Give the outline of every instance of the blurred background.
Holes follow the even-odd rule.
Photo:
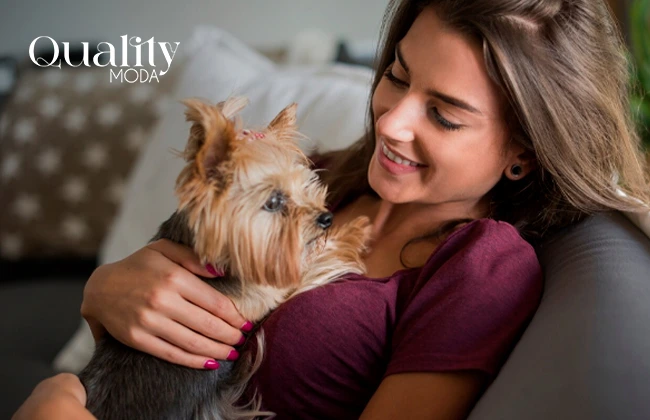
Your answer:
[[[32,277],[47,267],[58,273],[77,268],[82,276],[95,266],[99,247],[119,207],[130,173],[142,147],[147,144],[167,105],[189,92],[179,92],[176,85],[189,56],[212,56],[212,61],[204,63],[204,73],[214,72],[211,66],[231,75],[233,88],[246,79],[247,73],[238,64],[251,58],[251,52],[264,57],[275,66],[325,66],[337,62],[368,68],[372,65],[382,17],[388,0],[257,0],[237,1],[215,0],[162,1],[156,0],[0,0],[0,199],[6,204],[0,208],[0,274],[3,278]],[[109,43],[114,47],[117,66],[121,64],[123,35],[173,46],[180,43],[171,62],[169,73],[156,79],[112,82],[107,68],[100,68],[91,63],[99,42]],[[649,0],[607,0],[630,43],[646,63],[638,66],[640,85],[650,85],[647,18]],[[37,38],[46,36],[35,45],[35,55],[50,63],[53,57],[53,41],[57,44],[63,68],[38,68],[29,57],[30,44]],[[144,43],[141,58],[148,77],[153,76],[149,60],[153,59],[157,72],[169,67],[157,43],[151,58]],[[633,107],[642,122],[650,122],[650,108],[645,93],[641,91],[633,97]],[[230,34],[234,40],[224,51],[200,49],[220,36],[205,27]],[[233,53],[239,58],[229,67],[222,67],[218,56]],[[64,41],[69,43],[72,68],[62,60]],[[87,43],[90,66],[75,66],[85,58],[82,42]],[[127,47],[129,67],[135,64],[135,47]],[[126,139],[122,148],[114,148],[116,138]],[[99,191],[106,191],[103,205],[99,200]],[[251,67],[264,67],[264,62],[258,60]]]
[[[2,13],[0,19],[0,55],[12,55],[25,57],[30,43],[36,36],[47,35],[59,41],[108,41],[117,44],[122,34],[138,35],[146,39],[153,37],[160,41],[185,41],[196,26],[202,24],[215,25],[231,33],[246,43],[256,48],[270,51],[286,48],[303,32],[317,30],[327,35],[355,43],[373,43],[378,33],[379,25],[387,0],[333,0],[327,1],[305,0],[278,0],[274,1],[252,0],[241,1],[213,0],[167,1],[145,0],[132,1],[128,0],[103,1],[93,0],[4,0],[0,2]]]
[[[79,311],[84,283],[98,264],[116,259],[144,245],[174,207],[173,184],[179,162],[167,149],[182,148],[188,130],[178,100],[193,95],[221,101],[239,87],[252,96],[249,116],[256,121],[269,121],[269,114],[294,100],[300,101],[304,127],[317,137],[357,137],[362,129],[371,65],[386,0],[247,0],[243,1],[207,0],[0,0],[0,419],[10,418],[38,381],[60,370],[75,371],[86,358],[93,341],[88,335],[70,341],[80,323]],[[154,81],[110,82],[109,70],[92,64],[99,42],[111,43],[120,66],[123,35],[175,45],[180,42],[168,73]],[[29,58],[30,43],[39,36],[48,36],[57,43],[62,60],[64,42],[68,42],[73,66],[84,60],[83,42],[88,43],[91,66],[39,68]],[[145,45],[142,49],[142,63],[149,72],[148,58],[154,59],[157,72],[168,67],[158,46],[150,58]],[[52,43],[41,39],[35,46],[35,55],[50,62],[54,53]],[[130,68],[135,64],[135,47],[128,47]],[[360,116],[353,124],[342,121],[347,114]],[[109,251],[102,259],[102,246]]]
[[[74,265],[84,272],[94,265],[98,246],[106,229],[98,226],[108,224],[118,205],[125,181],[141,146],[145,144],[165,105],[172,98],[178,73],[182,72],[184,56],[188,54],[188,42],[200,26],[212,27],[228,33],[277,65],[320,65],[337,62],[369,65],[372,60],[382,16],[387,0],[293,0],[261,1],[192,0],[188,1],[128,0],[105,1],[89,0],[1,0],[0,5],[0,182],[0,195],[8,205],[0,213],[0,269],[4,277],[30,277],[41,270],[42,264],[56,264],[56,271],[71,268],[62,258],[71,255]],[[118,67],[121,61],[123,35],[173,44],[180,43],[168,74],[148,83],[109,83],[109,68],[99,69],[91,63],[98,43],[107,42],[114,46]],[[83,60],[82,42],[88,43],[91,67],[71,68],[62,60],[63,69],[37,67],[29,58],[30,44],[41,35],[53,38],[59,49],[59,59],[63,58],[63,42],[68,42],[73,65]],[[71,172],[93,172],[92,168],[105,167],[119,159],[122,168],[111,168],[120,181],[92,180],[92,175],[61,179],[63,193],[37,200],[33,191],[50,192],[62,162],[75,167],[73,152],[83,155],[83,163]],[[112,206],[101,217],[93,210],[94,220],[64,219],[65,207],[78,206],[94,187],[113,191]],[[127,150],[109,150],[97,141],[91,141],[89,135],[102,138],[131,137]],[[53,51],[52,41],[43,38],[35,44],[35,56],[51,62]],[[68,236],[84,241],[73,248],[61,243],[60,230],[51,233],[53,223],[64,225]],[[157,72],[167,67],[163,53],[156,47],[154,56]],[[33,233],[17,233],[16,221],[30,222]],[[150,71],[148,49],[145,44],[141,49],[143,66]],[[135,48],[128,46],[129,66],[135,63]],[[51,217],[43,220],[44,202],[49,204]],[[78,256],[88,257],[86,265],[79,265]],[[31,163],[25,161],[24,154],[34,152]]]
[[[190,95],[219,98],[232,93],[233,86],[246,86],[256,101],[250,106],[261,120],[269,120],[280,104],[296,99],[301,105],[299,123],[311,137],[354,140],[363,128],[363,121],[345,118],[350,115],[363,115],[382,14],[389,0],[184,0],[0,0],[0,418],[8,418],[39,380],[59,370],[72,370],[93,338],[69,341],[79,324],[79,309],[84,284],[98,263],[113,261],[144,245],[169,209],[159,203],[173,204],[172,186],[177,169],[167,169],[167,137],[185,129],[182,113],[168,110],[171,102]],[[119,62],[122,35],[178,45],[169,73],[150,83],[109,83],[108,68],[88,67],[38,68],[28,57],[31,42],[39,36],[49,36],[59,44],[69,41],[71,61],[78,64],[83,58],[82,42],[88,42],[91,59],[99,42],[112,43]],[[631,46],[635,46],[639,86],[650,92],[649,0],[608,0]],[[650,123],[650,100],[639,88],[632,104],[640,119]],[[35,55],[51,61],[53,51],[50,42],[39,42]],[[157,71],[166,67],[160,48],[153,53]],[[149,71],[147,50],[144,46],[142,60]],[[134,61],[134,47],[129,47],[130,63]],[[160,144],[147,149],[152,137]],[[164,178],[165,182],[154,185],[153,180]],[[644,140],[650,145],[647,129]]]

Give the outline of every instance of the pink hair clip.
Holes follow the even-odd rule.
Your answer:
[[[248,137],[252,135],[253,138],[252,138],[248,138],[249,141],[253,139],[254,138],[256,139],[260,139],[265,138],[265,134],[261,132],[252,131],[247,129],[243,129],[241,133],[243,136]]]

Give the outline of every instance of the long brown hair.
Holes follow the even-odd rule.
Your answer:
[[[631,119],[628,100],[629,70],[625,44],[604,0],[391,0],[385,13],[375,66],[376,72],[372,86],[374,92],[385,70],[393,62],[395,46],[405,35],[419,13],[426,7],[433,6],[441,19],[452,27],[474,38],[482,46],[487,72],[506,98],[510,108],[508,122],[512,139],[537,158],[537,167],[521,181],[511,181],[504,176],[490,192],[491,210],[489,217],[508,222],[515,226],[523,237],[534,243],[545,233],[564,227],[596,212],[608,210],[640,210],[644,205],[630,197],[650,203],[648,175],[639,140]],[[329,201],[344,203],[361,194],[374,194],[368,184],[367,171],[375,146],[374,116],[369,105],[366,135],[347,149],[322,156],[331,163],[322,180],[330,187]],[[617,185],[628,197],[617,194]]]

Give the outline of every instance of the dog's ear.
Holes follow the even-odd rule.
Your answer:
[[[231,97],[217,104],[218,108],[226,118],[231,119],[250,103],[249,102],[248,98],[241,96],[234,96],[236,97]]]
[[[197,99],[188,99],[183,101],[187,108],[185,112],[187,121],[192,122],[188,141],[183,156],[189,162],[194,162],[202,178],[207,180],[213,178],[217,175],[217,165],[228,158],[231,150],[231,143],[235,137],[235,133],[232,121],[226,118],[222,111],[225,105],[219,106],[212,105]]]
[[[269,124],[268,128],[272,130],[296,130],[296,117],[297,103],[292,103],[283,109]]]
[[[218,103],[217,106],[224,116],[232,121],[234,125],[234,129],[237,133],[243,128],[243,122],[241,117],[239,114],[242,109],[246,107],[249,103],[248,98],[241,96],[237,96],[235,97],[231,97],[224,101]]]

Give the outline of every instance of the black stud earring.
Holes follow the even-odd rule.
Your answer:
[[[516,164],[515,164],[511,166],[511,173],[513,177],[518,177],[522,174],[523,170],[523,169],[520,165]]]

